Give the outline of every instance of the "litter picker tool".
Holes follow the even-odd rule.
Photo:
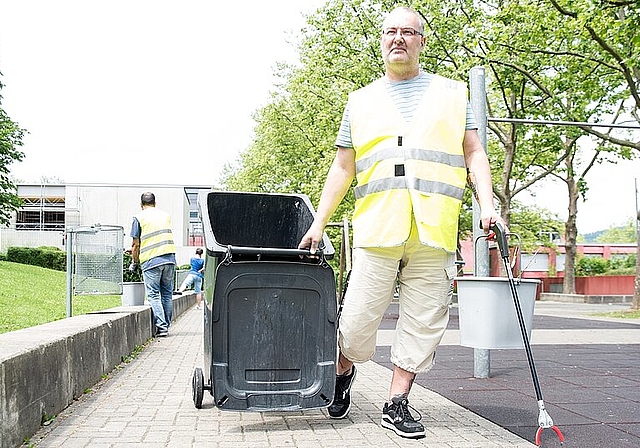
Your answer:
[[[564,436],[558,427],[554,425],[552,420],[545,408],[543,397],[536,371],[533,356],[527,331],[514,278],[509,261],[509,248],[507,240],[507,234],[501,224],[495,223],[491,228],[495,235],[506,272],[511,293],[514,303],[520,328],[523,341],[534,386],[539,410],[538,423],[538,428],[535,438],[535,443],[539,446],[541,442],[541,436],[544,429],[551,428],[557,435],[561,444],[564,442]]]

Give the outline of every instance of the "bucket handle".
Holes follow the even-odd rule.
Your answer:
[[[493,240],[497,241],[502,258],[509,258],[509,254],[508,250],[509,246],[508,242],[511,237],[515,237],[517,240],[517,244],[515,244],[515,248],[514,255],[521,251],[521,239],[518,234],[509,232],[497,234],[489,232],[489,234],[481,235],[474,240],[474,262],[477,266],[477,244],[480,239]],[[509,265],[512,270],[515,265],[516,261],[515,255],[509,264]],[[516,281],[520,284],[522,277],[523,271],[522,269]]]

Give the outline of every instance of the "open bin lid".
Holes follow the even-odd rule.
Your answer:
[[[203,226],[206,247],[208,252],[215,254],[225,254],[231,249],[240,253],[271,254],[283,255],[288,254],[297,256],[302,253],[298,248],[298,244],[313,222],[315,211],[308,197],[302,194],[266,193],[219,191],[211,190],[198,193],[198,205]],[[334,257],[335,251],[326,233],[324,233],[321,248],[326,259]]]

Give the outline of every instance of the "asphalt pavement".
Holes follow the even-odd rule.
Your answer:
[[[628,304],[599,305],[572,303],[542,302],[538,301],[535,306],[531,347],[536,374],[547,412],[565,437],[564,447],[599,448],[640,447],[640,319],[611,319],[600,315],[612,311],[628,309]],[[538,408],[532,373],[524,349],[490,350],[490,374],[488,378],[474,378],[474,349],[459,346],[458,308],[452,306],[449,326],[443,342],[437,352],[435,367],[428,373],[418,376],[417,383],[527,440],[534,441],[538,423]],[[383,324],[379,342],[391,337],[390,329],[394,327],[397,310],[391,306]],[[542,432],[542,446],[560,446],[556,434],[548,428]],[[382,345],[377,351],[376,362],[389,367],[389,347]]]

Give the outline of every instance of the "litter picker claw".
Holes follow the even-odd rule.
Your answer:
[[[535,443],[539,446],[541,442],[541,436],[544,429],[551,428],[557,435],[561,444],[564,442],[564,437],[560,429],[555,426],[552,419],[549,415],[545,408],[542,393],[537,375],[528,335],[515,282],[509,261],[509,248],[507,240],[507,234],[501,224],[495,223],[491,228],[495,235],[508,279],[510,289],[517,315],[522,337],[535,390],[539,410],[538,427],[535,438]]]

